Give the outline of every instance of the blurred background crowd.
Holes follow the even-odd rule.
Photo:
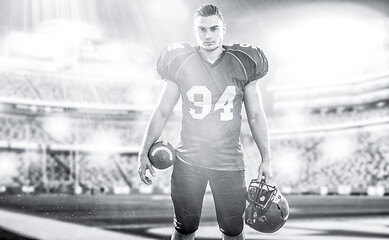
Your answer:
[[[173,42],[182,41],[194,42],[191,36],[191,15],[200,4],[196,1],[151,1],[147,4],[137,1],[99,1],[81,2],[56,0],[44,5],[39,1],[0,1],[0,194],[48,194],[53,193],[80,194],[168,194],[170,190],[170,170],[158,171],[153,186],[145,186],[139,181],[137,171],[137,155],[148,119],[163,83],[155,73],[155,61],[163,47]],[[274,176],[271,183],[276,185],[286,194],[334,194],[383,195],[389,193],[389,6],[386,1],[270,1],[249,2],[214,1],[225,15],[228,30],[226,43],[248,42],[261,48],[269,58],[270,72],[259,84],[262,91],[270,133]],[[251,138],[247,123],[243,123],[241,137],[245,151],[247,181],[255,177],[260,156]],[[180,119],[179,103],[161,138],[176,144],[180,130]]]

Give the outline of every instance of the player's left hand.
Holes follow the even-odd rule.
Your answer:
[[[259,166],[258,171],[258,175],[257,180],[259,181],[263,179],[266,181],[270,180],[272,176],[271,160],[269,159],[264,159]]]

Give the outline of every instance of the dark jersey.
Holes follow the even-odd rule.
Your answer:
[[[220,58],[211,64],[200,56],[199,47],[183,43],[175,43],[164,50],[159,58],[157,68],[158,72],[163,79],[172,81],[180,87],[182,102],[182,126],[179,144],[177,148],[177,155],[180,159],[189,164],[213,169],[230,171],[244,169],[242,147],[240,139],[241,119],[241,112],[245,85],[264,76],[268,70],[268,61],[261,50],[246,44],[237,44],[230,46],[223,46],[224,50]]]

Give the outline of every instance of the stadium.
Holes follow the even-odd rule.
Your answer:
[[[281,230],[273,234],[262,234],[246,227],[246,239],[389,239],[389,2],[382,0],[363,1],[359,0],[217,1],[180,1],[94,0],[90,1],[60,0],[49,1],[1,0],[0,8],[0,239],[171,239],[173,211],[170,196],[170,181],[171,169],[159,170],[150,187],[142,183],[137,172],[137,156],[147,124],[163,83],[155,71],[157,58],[164,47],[175,42],[193,42],[192,23],[193,12],[202,4],[211,3],[219,6],[225,17],[228,31],[226,44],[245,42],[260,46],[268,55],[270,66],[269,74],[259,82],[267,116],[271,144],[273,175],[271,184],[276,185],[288,200],[291,209],[290,218]],[[244,112],[241,138],[244,148],[247,182],[256,177],[260,155],[252,139]],[[220,239],[212,197],[206,194],[201,223],[197,239]],[[182,115],[178,103],[161,137],[174,145],[178,139]]]

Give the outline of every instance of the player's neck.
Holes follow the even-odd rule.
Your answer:
[[[201,48],[200,49],[200,53],[201,55],[204,59],[212,64],[217,60],[218,60],[223,52],[223,48],[224,47],[220,46],[218,48],[212,51],[207,51]]]

